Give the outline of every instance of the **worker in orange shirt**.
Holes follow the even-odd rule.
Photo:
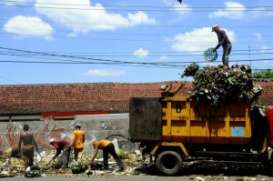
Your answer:
[[[79,155],[80,154],[83,152],[85,139],[85,134],[84,130],[81,129],[81,125],[77,123],[75,126],[75,128],[72,135],[72,145],[74,152],[74,157],[77,162]]]
[[[119,168],[119,171],[123,171],[124,170],[124,166],[122,161],[118,155],[117,154],[115,150],[114,145],[111,141],[104,139],[100,139],[102,140],[93,140],[89,143],[91,144],[90,146],[94,148],[93,154],[91,158],[91,169],[94,162],[95,158],[98,152],[98,150],[102,150],[103,152],[103,159],[104,169],[108,169],[108,157],[110,153],[118,164]]]

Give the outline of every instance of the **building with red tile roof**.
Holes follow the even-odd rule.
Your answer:
[[[0,85],[0,115],[4,116],[15,115],[28,115],[39,114],[45,116],[50,116],[51,114],[60,115],[86,114],[107,113],[121,113],[128,112],[128,105],[130,97],[159,97],[161,94],[160,85],[167,84],[170,82],[159,82],[155,83],[88,83],[66,84],[54,84],[20,85]],[[259,82],[263,89],[263,92],[258,102],[265,105],[273,105],[273,84],[272,80],[267,82]],[[177,88],[178,84],[182,84],[182,86],[179,90],[179,94],[187,94],[192,88],[191,82],[172,82],[173,84],[172,90]]]

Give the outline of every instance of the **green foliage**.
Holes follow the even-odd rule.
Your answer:
[[[183,76],[194,76],[199,69],[199,64],[198,66],[195,62],[191,64],[185,68],[184,73],[182,76],[183,79]]]
[[[266,69],[268,70],[264,70],[256,72],[253,74],[253,77],[257,79],[273,79],[273,71],[270,69]]]
[[[206,103],[215,106],[217,106],[232,102],[240,101],[250,103],[254,101],[257,98],[261,91],[261,87],[254,84],[250,67],[245,65],[234,65],[230,67],[221,66],[221,65],[219,66],[212,66],[204,67],[196,72],[194,76],[193,87],[191,94],[191,96],[196,103]]]

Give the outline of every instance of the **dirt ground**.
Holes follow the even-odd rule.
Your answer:
[[[155,169],[155,165],[147,165],[142,162],[138,153],[124,154],[123,160],[127,168],[122,172],[117,172],[116,169],[118,168],[116,162],[111,158],[109,163],[110,171],[107,171],[96,168],[96,170],[87,170],[79,175],[73,175],[70,168],[66,169],[57,169],[52,166],[47,166],[48,160],[54,156],[54,151],[49,151],[39,164],[41,171],[41,177],[34,178],[35,181],[46,181],[51,180],[64,181],[77,180],[81,181],[90,180],[99,181],[103,180],[120,181],[148,181],[153,180],[157,181],[166,180],[181,180],[204,181],[220,181],[224,180],[237,181],[273,181],[273,177],[268,176],[262,164],[254,163],[249,163],[239,164],[236,162],[229,164],[225,162],[193,162],[190,164],[184,165],[182,170],[178,175],[169,177],[160,175],[160,173]],[[12,158],[9,165],[6,159],[2,159],[2,170],[12,173],[15,172],[14,177],[10,178],[2,178],[1,180],[9,181],[30,180],[24,177],[24,165],[22,160],[14,158]],[[89,154],[84,154],[79,163],[87,164],[91,161],[87,160],[90,158]],[[96,161],[98,165],[103,163],[100,157]]]

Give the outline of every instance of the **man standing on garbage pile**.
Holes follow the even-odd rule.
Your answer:
[[[72,135],[72,145],[74,153],[74,158],[77,162],[79,156],[83,152],[85,139],[85,134],[84,130],[81,129],[81,126],[78,122],[75,126],[75,128]]]
[[[93,154],[91,158],[91,168],[93,167],[95,158],[98,152],[98,150],[102,150],[103,152],[103,161],[104,169],[109,169],[108,164],[108,159],[109,153],[111,154],[117,163],[119,167],[119,170],[117,171],[123,171],[124,169],[124,165],[121,159],[117,154],[115,150],[114,145],[110,140],[102,139],[100,140],[93,140],[90,142],[90,146],[94,148]]]
[[[19,152],[20,152],[23,157],[25,161],[25,168],[33,166],[34,156],[34,148],[39,154],[39,150],[36,142],[32,132],[28,129],[30,129],[28,124],[24,124],[23,127],[23,131],[20,135],[18,147]],[[23,143],[23,147],[22,145]]]
[[[223,48],[223,54],[222,59],[223,65],[228,67],[229,65],[229,55],[231,51],[232,47],[232,45],[225,31],[221,29],[218,25],[214,25],[212,28],[212,32],[215,32],[217,34],[218,42],[217,46],[214,49],[214,51],[218,51],[217,50],[221,45]]]
[[[56,149],[56,152],[52,159],[50,160],[48,164],[49,164],[54,160],[60,155],[60,157],[62,160],[62,168],[68,168],[69,161],[71,149],[71,143],[68,141],[63,139],[63,140],[50,139],[48,143]]]

